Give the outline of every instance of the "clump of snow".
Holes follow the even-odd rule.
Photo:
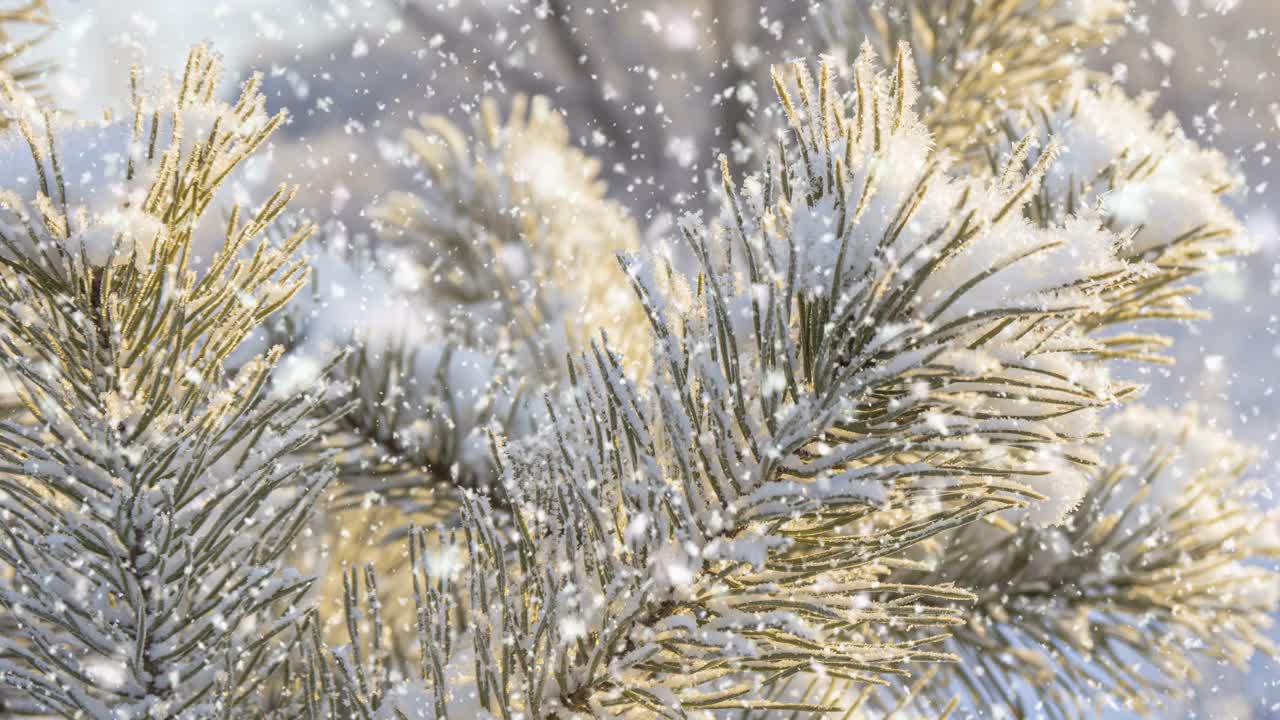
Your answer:
[[[1141,491],[1143,504],[1153,509],[1172,510],[1201,482],[1236,476],[1251,463],[1254,451],[1200,420],[1197,407],[1176,411],[1166,408],[1150,408],[1138,405],[1127,408],[1108,422],[1107,455],[1112,461],[1127,466],[1126,479],[1109,498],[1107,508],[1118,513]],[[1206,497],[1191,511],[1209,514],[1222,498]],[[1148,464],[1153,457],[1159,461],[1158,469]]]
[[[1037,473],[1022,478],[1022,482],[1046,498],[1042,501],[1033,501],[1025,511],[1010,511],[1003,516],[1015,524],[1028,523],[1033,527],[1047,527],[1065,522],[1084,497],[1090,481],[1089,470],[1069,461],[1058,453],[1047,450],[1038,453],[1033,463]]]
[[[1157,121],[1150,113],[1151,97],[1130,99],[1119,86],[1105,84],[1095,87],[1077,75],[1057,111],[1046,121],[1047,128],[1062,147],[1044,179],[1048,196],[1057,203],[1074,202],[1077,208],[1097,208],[1116,231],[1130,236],[1131,252],[1139,255],[1200,238],[1210,238],[1225,252],[1243,249],[1247,245],[1244,234],[1232,210],[1224,203],[1223,192],[1240,183],[1225,157],[1214,150],[1203,148],[1187,137],[1171,114]]]
[[[651,569],[653,582],[657,593],[661,595],[669,594],[677,598],[687,598],[694,592],[694,582],[698,579],[702,566],[702,560],[698,551],[678,541],[669,541],[658,549],[653,556]]]

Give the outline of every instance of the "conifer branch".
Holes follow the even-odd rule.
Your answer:
[[[928,569],[903,574],[904,583],[958,582],[979,592],[973,614],[947,645],[965,660],[943,671],[961,682],[937,683],[924,693],[936,703],[947,701],[949,691],[965,689],[970,707],[1004,707],[1019,716],[1075,717],[1100,711],[1110,703],[1144,714],[1169,707],[1192,687],[1206,661],[1242,667],[1254,653],[1277,653],[1265,633],[1280,602],[1280,574],[1255,563],[1280,555],[1275,514],[1262,511],[1256,494],[1263,488],[1245,480],[1252,459],[1244,448],[1198,423],[1193,415],[1133,408],[1114,418],[1107,462],[1097,469],[1081,506],[1062,527],[1032,530],[1010,518],[989,525],[980,523],[940,539],[928,554]],[[1025,704],[1031,691],[1038,700],[1038,711]]]
[[[43,81],[55,67],[49,61],[31,61],[29,57],[31,50],[46,39],[53,23],[47,5],[47,0],[10,0],[0,6],[0,76],[5,79],[3,92],[7,95],[6,104],[15,105],[15,92],[28,98],[27,105],[32,106],[38,103],[47,108],[50,104],[50,99]],[[0,119],[0,129],[7,127],[11,121],[7,116]]]
[[[1080,72],[1082,52],[1102,45],[1119,34],[1123,4],[1106,0],[1081,5],[1067,0],[909,0],[887,3],[835,3],[826,16],[829,42],[852,55],[866,36],[882,54],[890,53],[902,42],[909,44],[919,62],[922,88],[922,116],[941,147],[963,154],[974,149],[984,133],[999,127],[1002,113],[1036,102],[1055,101],[1069,75]]]
[[[215,100],[219,62],[199,46],[190,53],[184,73],[155,94],[136,92],[133,122],[81,130],[103,173],[98,186],[67,185],[67,171],[78,158],[64,143],[79,139],[49,118],[41,133],[18,114],[19,138],[30,150],[30,173],[40,180],[29,197],[7,189],[3,202],[0,342],[6,371],[14,380],[32,422],[0,424],[0,508],[13,520],[0,540],[0,604],[17,630],[0,641],[0,682],[40,711],[72,718],[154,713],[172,717],[206,717],[250,704],[261,679],[275,670],[308,579],[282,570],[281,560],[329,476],[324,456],[300,462],[293,457],[314,440],[316,393],[276,396],[269,383],[278,348],[229,373],[225,358],[300,288],[304,274],[295,253],[308,234],[305,227],[275,247],[262,239],[264,229],[283,209],[291,192],[283,187],[251,214],[233,210],[224,243],[205,268],[195,266],[193,244],[221,181],[265,140],[283,116],[267,117],[255,77],[232,106]]]
[[[606,339],[572,364],[568,394],[548,397],[545,427],[523,440],[498,445],[513,528],[501,530],[484,498],[466,498],[459,531],[422,535],[414,554],[425,559],[432,548],[466,559],[444,570],[423,559],[417,573],[435,580],[435,601],[415,592],[424,657],[412,680],[439,718],[481,713],[544,718],[641,712],[681,718],[726,709],[844,711],[846,705],[782,703],[772,695],[779,685],[818,666],[832,678],[879,685],[910,673],[914,664],[958,659],[936,648],[973,595],[950,584],[895,583],[894,571],[915,565],[906,552],[924,541],[1006,509],[1032,507],[1040,522],[1053,521],[1077,499],[1063,481],[1092,464],[1090,418],[1123,391],[1100,374],[1097,387],[1072,382],[1088,361],[1087,340],[1071,334],[1072,323],[1125,268],[1108,243],[1030,230],[1020,216],[1044,169],[985,185],[953,179],[929,154],[927,137],[913,114],[914,77],[905,47],[892,77],[876,73],[869,51],[859,62],[853,97],[843,101],[824,65],[816,82],[802,65],[778,71],[778,86],[795,138],[764,175],[747,178],[741,195],[726,170],[726,196],[732,204],[723,224],[688,218],[682,231],[701,268],[693,287],[652,259],[622,259],[653,329],[654,371],[637,386]],[[886,640],[886,627],[919,628],[921,635]],[[347,667],[345,686],[358,689],[364,671]],[[914,165],[883,162],[913,152],[923,161]],[[349,703],[371,702],[371,694],[353,690]],[[1014,421],[1002,407],[1012,400],[1019,409]],[[1091,261],[1067,260],[1087,247]],[[1058,422],[1068,415],[1078,436]],[[1036,483],[1051,472],[1054,486]]]

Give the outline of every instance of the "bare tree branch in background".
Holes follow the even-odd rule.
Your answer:
[[[550,10],[548,26],[556,39],[565,61],[587,80],[581,85],[586,91],[587,110],[599,128],[623,154],[629,145],[627,134],[627,119],[619,106],[608,97],[609,87],[603,66],[608,57],[587,45],[581,26],[576,23],[571,5],[564,0],[546,0]]]
[[[438,36],[446,47],[460,46],[467,42],[475,42],[475,34],[464,35],[454,23],[447,22],[417,0],[388,0],[388,4],[397,11],[402,19],[420,33],[426,44],[430,44],[432,38]],[[504,62],[501,66],[501,74],[495,80],[509,82],[513,87],[509,90],[545,94],[555,92],[556,84],[537,72],[510,62]],[[491,36],[485,34],[485,46],[472,49],[478,57],[496,59],[508,57],[507,49],[494,42]]]

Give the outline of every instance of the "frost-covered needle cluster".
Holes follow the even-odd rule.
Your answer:
[[[19,109],[3,147],[5,180],[0,228],[0,338],[4,371],[25,412],[0,424],[0,510],[5,522],[0,547],[0,603],[7,629],[0,643],[4,711],[50,713],[67,717],[213,717],[249,697],[284,659],[310,581],[288,568],[284,558],[330,475],[325,462],[298,455],[317,438],[320,388],[292,396],[272,395],[269,381],[278,348],[228,369],[226,359],[252,330],[303,286],[306,269],[295,253],[308,232],[304,228],[277,245],[265,241],[265,229],[281,211],[290,192],[282,187],[253,209],[230,206],[227,222],[212,219],[208,209],[232,170],[260,145],[282,118],[268,116],[253,79],[233,105],[214,99],[219,73],[216,58],[197,47],[182,74],[149,91],[137,80],[133,116],[116,124],[71,126],[52,113],[32,120]],[[202,229],[217,228],[220,241],[201,249]]]
[[[1249,246],[1222,197],[1237,181],[1224,159],[1084,68],[1081,52],[1118,32],[1113,2],[958,0],[944,3],[836,4],[822,21],[832,54],[773,68],[774,110],[758,113],[758,166],[738,172],[722,157],[706,213],[688,213],[666,232],[643,233],[545,97],[483,101],[470,135],[442,117],[425,117],[394,152],[416,185],[375,204],[368,228],[314,227],[285,209],[291,190],[264,190],[250,157],[279,125],[252,77],[234,102],[219,100],[217,60],[202,47],[157,87],[134,75],[132,113],[124,122],[79,125],[41,107],[12,73],[2,80],[8,129],[0,146],[0,363],[17,408],[0,426],[0,713],[89,718],[513,719],[950,716],[1082,717],[1116,706],[1153,713],[1210,662],[1244,663],[1269,647],[1264,631],[1280,600],[1280,576],[1257,561],[1280,554],[1276,517],[1263,509],[1247,450],[1187,412],[1133,405],[1143,390],[1113,375],[1117,362],[1166,362],[1149,319],[1195,319],[1193,279]]]

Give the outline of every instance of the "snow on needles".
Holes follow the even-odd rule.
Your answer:
[[[552,401],[553,416],[529,437],[500,447],[504,486],[522,532],[502,541],[480,522],[471,531],[495,547],[473,547],[473,583],[499,573],[484,557],[523,556],[521,576],[486,592],[503,604],[479,618],[476,632],[496,654],[499,637],[534,643],[518,626],[534,623],[553,645],[586,637],[619,638],[562,667],[555,690],[539,682],[537,668],[512,672],[531,708],[618,700],[621,682],[695,704],[712,686],[710,657],[742,667],[805,643],[821,642],[824,662],[897,663],[917,652],[901,646],[865,644],[838,630],[898,611],[863,594],[882,585],[885,569],[853,558],[891,553],[916,543],[905,529],[923,517],[960,524],[1002,510],[1027,506],[1035,526],[1058,524],[1085,494],[1101,432],[1100,416],[1121,390],[1073,318],[1098,308],[1102,292],[1130,276],[1131,265],[1116,254],[1117,238],[1092,217],[1042,229],[1020,212],[1038,188],[1046,163],[1024,170],[1018,162],[992,179],[953,175],[910,106],[915,90],[910,56],[904,49],[892,73],[881,73],[869,51],[857,63],[850,96],[839,94],[825,64],[816,80],[802,64],[779,70],[775,80],[793,131],[767,172],[736,182],[725,165],[724,211],[711,222],[689,215],[679,227],[700,272],[686,281],[658,282],[680,274],[655,255],[629,255],[624,262],[654,331],[652,371],[635,380],[616,351],[599,342],[572,365],[572,383]],[[948,610],[924,603],[912,623],[948,623]],[[719,693],[751,682],[730,677],[713,683]],[[968,597],[962,590],[912,587],[944,597]],[[529,607],[546,608],[544,618],[516,616]],[[484,504],[476,500],[467,516],[485,518]]]
[[[267,115],[263,99],[251,85],[235,106],[214,98],[201,88],[179,95],[174,78],[168,78],[160,90],[137,97],[131,121],[72,123],[57,114],[32,117],[17,107],[6,108],[17,120],[0,137],[0,159],[3,163],[5,196],[0,199],[0,227],[13,243],[31,244],[23,225],[43,216],[54,220],[54,237],[44,238],[26,252],[64,252],[77,257],[83,249],[87,263],[98,267],[121,262],[146,263],[154,247],[166,232],[192,232],[192,264],[205,268],[227,241],[226,217],[237,204],[247,212],[256,212],[267,199],[264,189],[266,157],[248,158],[279,119]],[[170,229],[159,215],[167,206],[156,200],[163,182],[200,153],[208,153],[209,177],[220,179],[209,197],[196,200],[212,209],[209,223],[181,223]]]
[[[1179,251],[1186,246],[1197,246],[1204,262],[1247,249],[1246,238],[1234,214],[1224,202],[1224,193],[1241,183],[1225,157],[1188,139],[1172,114],[1155,120],[1149,110],[1153,97],[1130,99],[1120,87],[1107,83],[1094,84],[1081,74],[1071,77],[1068,92],[1056,108],[1035,108],[1016,126],[1023,132],[1041,128],[1059,142],[1061,151],[1046,173],[1046,195],[1058,203],[1051,211],[1057,216],[1095,207],[1112,227],[1128,239],[1128,251],[1135,256],[1157,257]]]
[[[87,126],[68,132],[49,126],[45,143],[24,119],[6,146],[5,272],[0,278],[0,305],[30,312],[0,314],[0,355],[6,377],[20,387],[31,419],[12,414],[0,424],[0,455],[7,470],[0,486],[0,512],[7,526],[0,544],[0,605],[15,622],[0,643],[0,676],[51,713],[67,716],[203,718],[222,713],[261,681],[268,641],[300,620],[297,603],[311,583],[281,562],[333,472],[325,456],[300,453],[316,440],[322,385],[275,399],[264,392],[280,350],[271,349],[231,369],[224,359],[303,285],[303,262],[294,255],[307,235],[304,228],[275,243],[264,231],[284,209],[284,191],[231,224],[209,216],[218,185],[274,129],[252,79],[234,107],[212,101],[220,76],[216,59],[199,46],[190,53],[180,93],[138,96],[136,125]],[[212,224],[218,239],[203,269],[193,269],[197,229]],[[146,123],[156,130],[153,140],[139,141]]]

